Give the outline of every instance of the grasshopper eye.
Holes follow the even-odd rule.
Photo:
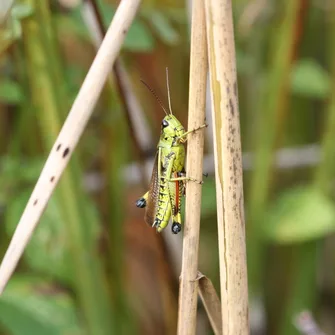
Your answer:
[[[162,127],[164,128],[168,126],[169,126],[169,124],[164,118],[162,122]]]

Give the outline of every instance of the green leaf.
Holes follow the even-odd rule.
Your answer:
[[[13,19],[12,22],[10,35],[9,35],[13,40],[17,40],[21,38],[22,36],[22,29],[21,22],[19,20],[15,19]]]
[[[34,233],[31,240],[26,249],[24,256],[28,264],[33,268],[51,275],[66,282],[70,282],[73,276],[72,272],[71,263],[69,257],[69,241],[65,227],[66,223],[62,218],[59,206],[56,197],[52,197],[49,202],[46,210],[42,217],[38,227]],[[27,190],[13,198],[9,204],[6,214],[6,228],[9,235],[13,234],[17,224],[30,196],[31,190]]]
[[[132,24],[127,34],[125,39],[124,46],[127,50],[134,52],[149,52],[153,50],[155,45],[154,39],[149,29],[139,20],[135,20]]]
[[[16,82],[10,79],[4,79],[0,81],[0,101],[4,103],[11,104],[18,104],[22,102],[24,98],[24,96],[21,88],[19,84]]]
[[[149,29],[139,19],[135,19],[132,24],[126,36],[123,47],[129,51],[138,52],[148,52],[154,50],[154,39]],[[105,27],[109,27],[115,13],[115,8],[103,1],[98,0],[99,7],[103,16],[103,20],[105,24]]]
[[[331,200],[314,188],[308,187],[298,187],[285,192],[280,196],[273,206],[265,216],[263,225],[265,238],[270,242],[282,244],[300,243],[321,238],[335,231],[335,209]]]
[[[15,179],[15,184],[26,183],[31,183],[36,181],[40,173],[42,168],[45,161],[44,157],[28,158],[20,157],[20,158],[7,155],[9,156],[3,156],[0,160],[0,166],[1,170],[0,179],[3,178],[7,181],[11,179]]]
[[[1,157],[0,162],[0,202],[5,203],[11,203],[11,200],[8,194],[8,190],[12,190],[16,188],[19,184],[30,184],[36,181],[39,175],[44,163],[44,158],[34,158],[36,159],[29,158],[29,159],[21,157],[20,158],[8,155]]]
[[[298,62],[296,64],[292,71],[291,78],[291,88],[293,93],[302,96],[309,98],[324,99],[328,98],[331,90],[331,80],[329,74],[317,63],[313,60],[306,59]]]
[[[179,36],[177,32],[173,27],[170,22],[167,16],[162,14],[161,12],[154,10],[153,11],[149,11],[145,16],[149,21],[161,40],[165,43],[170,45],[174,45],[178,43],[179,41]]]
[[[10,14],[8,15],[6,23],[1,25],[3,26],[0,29],[0,54],[5,51],[8,47],[22,36],[22,29],[20,20],[29,16],[33,13],[33,9],[31,5],[25,4],[17,4],[10,10]],[[0,87],[0,102],[1,100],[1,89]],[[12,103],[12,101],[5,101],[6,102]]]
[[[33,14],[34,11],[32,5],[28,4],[15,4],[11,11],[11,16],[16,19],[21,19],[26,18]]]
[[[0,322],[6,330],[12,334],[17,335],[27,334],[42,335],[59,335],[63,334],[70,335],[77,335],[85,333],[80,327],[76,313],[74,302],[68,295],[62,293],[50,284],[34,277],[30,277],[19,275],[15,275],[10,281],[0,300]]]
[[[57,200],[60,195],[56,192],[49,201],[46,209],[42,216],[38,227],[34,233],[26,249],[24,256],[26,261],[31,267],[65,282],[71,284],[74,278],[70,248],[73,242],[69,239],[68,230],[68,219],[63,217],[62,213],[62,209]],[[9,235],[13,234],[31,193],[31,188],[26,191],[22,192],[11,200],[8,205],[5,218],[6,229]],[[99,233],[99,229],[96,221],[100,218],[93,203],[89,199],[85,199],[85,214],[89,216],[90,227],[87,227],[87,233],[92,237],[92,241],[96,241]],[[87,246],[89,249],[93,246]]]
[[[155,45],[154,39],[150,31],[140,19],[135,19],[127,33],[123,47],[127,50],[135,52],[149,52],[153,50]],[[80,7],[78,5],[71,13],[71,15],[67,17],[62,16],[58,17],[59,25],[64,31],[71,31],[86,40],[91,40],[86,27],[83,21]],[[115,13],[115,8],[109,4],[99,0],[97,1],[103,17],[103,21],[106,29],[109,27]]]

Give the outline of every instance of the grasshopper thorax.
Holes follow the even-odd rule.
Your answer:
[[[184,128],[180,122],[174,115],[170,114],[168,114],[162,121],[161,137],[161,141],[165,144],[167,145],[174,146],[179,144],[183,134],[185,133],[185,129]]]

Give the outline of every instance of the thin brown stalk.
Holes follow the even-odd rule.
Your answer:
[[[183,242],[182,266],[180,282],[178,322],[178,334],[195,334],[196,328],[196,318],[198,287],[198,254],[200,223],[201,185],[191,181],[187,186],[185,217],[185,224]],[[204,124],[205,118],[206,86],[206,82],[208,66],[207,59],[206,34],[204,5],[202,0],[193,1],[192,20],[190,67],[189,113],[188,124],[189,129],[194,129]],[[202,179],[203,152],[204,142],[204,131],[199,131],[188,136],[187,165],[187,175],[200,180]]]
[[[141,161],[143,161],[146,155],[146,151],[149,150],[152,143],[152,139],[145,123],[145,119],[143,111],[133,90],[130,83],[129,77],[123,65],[120,57],[118,57],[115,62],[113,69],[116,82],[119,93],[128,123],[130,134],[135,150],[138,154]],[[101,41],[97,41],[99,45],[106,32],[101,13],[98,4],[96,0],[86,0],[93,12],[100,34]]]
[[[150,134],[145,123],[145,118],[139,102],[133,90],[127,73],[122,63],[122,61],[119,56],[115,61],[113,71],[117,88],[127,122],[130,137],[134,150],[134,152],[140,162],[139,167],[141,178],[144,188],[147,188],[148,184],[146,176],[144,162],[145,164],[146,153],[150,148],[152,141]],[[88,20],[87,15],[83,12],[84,19],[94,41],[98,48],[106,34],[106,30],[98,4],[96,0],[86,0],[85,6],[83,10],[90,11],[90,16],[92,16],[95,23]],[[108,82],[112,83],[112,79],[110,76]]]
[[[235,51],[231,0],[206,0],[206,16],[212,99],[213,110],[214,148],[218,226],[219,244],[220,274],[223,334],[249,334],[248,313],[248,297],[244,216],[243,197],[242,162],[239,117],[237,85]]]

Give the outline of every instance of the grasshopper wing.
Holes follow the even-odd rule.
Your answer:
[[[149,188],[149,192],[148,196],[146,209],[145,214],[145,219],[146,223],[152,226],[154,222],[157,211],[158,206],[159,188],[158,168],[158,164],[160,164],[160,162],[158,162],[158,154],[157,152],[155,159],[152,174],[150,183]]]

